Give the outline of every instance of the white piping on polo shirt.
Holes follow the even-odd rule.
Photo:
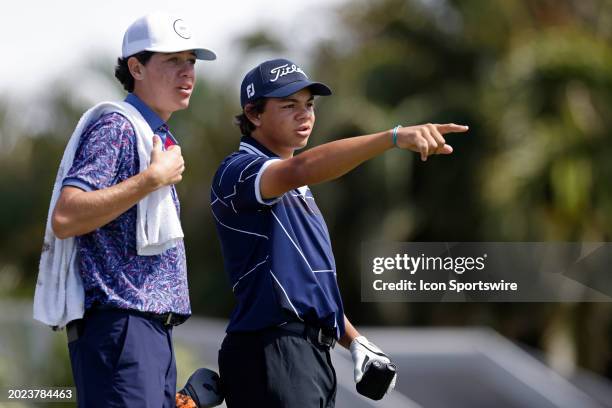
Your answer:
[[[211,192],[215,195],[216,199],[211,203],[211,207],[217,201],[221,202],[224,206],[228,207],[228,206],[224,201],[220,199],[216,192],[215,193],[214,188],[211,187]]]
[[[218,184],[220,187],[222,179],[225,173],[228,168],[234,161],[238,160],[241,156],[238,156],[236,157],[226,165],[223,171],[220,176]]]
[[[293,309],[296,315],[300,321],[304,321],[303,320],[300,316],[297,310],[291,301],[284,288],[272,271],[273,270],[269,270],[270,273],[276,282],[280,287],[288,301],[290,305]]]
[[[230,194],[224,197],[224,199],[230,198],[231,197],[237,194],[236,185],[232,186],[234,187],[233,193]]]
[[[297,189],[299,193],[299,194],[292,193],[292,196],[300,198],[309,210],[310,212],[314,214],[315,212],[311,207],[307,200],[308,199],[310,199],[314,201],[314,197],[310,197],[306,195],[309,190],[308,186],[302,186]]]
[[[245,170],[247,169],[254,163],[258,160],[259,160],[259,158],[255,158],[257,159],[252,160],[249,164],[245,166],[243,170],[241,172],[238,178],[238,182],[241,182],[245,180],[242,180],[242,176]]]
[[[239,146],[241,151],[243,147],[246,151],[247,151],[254,154],[262,156],[267,158],[269,156],[262,152],[254,146],[244,142],[240,142]]]
[[[257,176],[258,173],[254,173],[244,179],[243,181],[245,181],[255,176]]]
[[[253,150],[249,147],[245,146],[243,146],[238,150],[240,151],[248,153],[254,155],[262,157],[268,158],[268,156],[261,154]]]
[[[275,159],[269,161],[264,164],[257,174],[258,180],[257,178],[255,182],[256,186],[256,197],[258,202],[264,205],[270,205],[275,203],[280,197],[273,199],[272,201],[266,202],[261,198],[261,191],[259,187],[260,186],[259,182],[264,169],[270,164],[274,161],[281,160],[279,159]],[[256,148],[256,147],[245,142],[240,142],[239,146],[239,150],[244,151],[248,153],[259,155],[266,158],[270,157]],[[308,186],[302,186],[297,188],[301,195],[305,199],[309,198],[314,200],[314,197],[307,197],[305,193],[309,190]],[[245,179],[246,180],[253,176],[252,174]],[[250,166],[250,163],[243,171]],[[239,180],[242,176],[242,171],[239,178]],[[298,195],[292,194],[294,196]]]
[[[315,200],[314,199],[314,197],[306,196],[302,196],[304,195],[292,193],[292,196],[297,197],[301,197],[305,199]]]
[[[257,264],[250,270],[240,277],[232,287],[232,291],[235,291],[236,286],[240,283],[240,281],[252,272],[259,266],[266,262],[269,256],[268,254],[265,259]]]
[[[291,237],[279,219],[276,215],[273,210],[271,212],[274,217],[285,233],[291,242],[302,257],[304,260],[306,264],[313,274],[314,273],[325,273],[336,272],[333,270],[313,270],[311,266],[300,248]]]
[[[242,230],[232,227],[229,226],[221,222],[217,216],[216,215],[213,208],[212,207],[212,202],[211,204],[211,212],[218,223],[223,226],[229,229],[239,232],[251,235],[254,235],[262,238],[269,239],[268,236],[260,234],[253,232]]]
[[[282,159],[270,159],[265,162],[261,167],[257,174],[255,182],[254,181],[255,187],[255,194],[257,201],[261,204],[269,206],[274,204],[282,199],[282,195],[268,200],[264,200],[261,195],[261,189],[260,187],[261,177],[266,168],[273,163]]]
[[[271,164],[276,161],[278,161],[281,159],[275,158],[266,161],[255,175],[256,175],[256,179],[254,183],[254,187],[256,199],[260,204],[268,206],[272,205],[279,201],[283,197],[281,196],[268,200],[264,200],[261,195],[260,181],[264,170]],[[239,146],[239,150],[248,153],[253,154],[269,159],[270,157],[255,147],[249,144],[244,142],[240,142]],[[245,167],[242,171],[239,176],[238,181],[244,181],[248,179],[254,175],[248,176],[245,180],[241,180],[243,172],[254,162],[258,159],[256,159]]]

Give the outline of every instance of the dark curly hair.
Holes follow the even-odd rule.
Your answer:
[[[245,136],[250,136],[252,131],[256,129],[255,125],[247,118],[246,112],[253,114],[259,114],[264,112],[268,99],[269,98],[262,98],[254,101],[246,105],[243,112],[240,114],[235,116],[234,123],[236,125],[240,128],[241,134]]]
[[[129,69],[127,62],[131,57],[135,57],[141,64],[146,65],[154,53],[151,51],[143,51],[129,57],[117,59],[117,64],[115,68],[115,76],[123,86],[125,90],[129,92],[133,92],[134,88],[134,79]]]

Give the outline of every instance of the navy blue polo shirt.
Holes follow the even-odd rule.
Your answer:
[[[226,157],[216,172],[211,188],[211,207],[222,249],[225,267],[237,302],[227,329],[228,333],[250,331],[278,325],[295,320],[319,327],[334,329],[339,339],[344,333],[344,315],[342,302],[336,278],[336,268],[328,230],[310,189],[306,186],[291,191],[271,200],[262,199],[259,186],[261,176],[268,165],[280,159],[252,137],[244,136],[241,141],[239,150]]]

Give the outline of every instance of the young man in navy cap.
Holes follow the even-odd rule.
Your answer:
[[[67,327],[71,363],[80,407],[175,407],[176,377],[175,358],[172,345],[172,327],[185,321],[191,313],[187,282],[185,254],[179,218],[179,203],[174,185],[180,181],[185,167],[180,148],[166,123],[173,112],[187,108],[195,83],[194,65],[197,59],[212,60],[216,58],[214,53],[196,43],[183,19],[157,12],[136,20],[126,31],[115,75],[129,93],[124,102],[101,103],[85,114],[67,147],[57,180],[52,200],[51,237],[46,233],[35,303],[35,318],[53,326]],[[67,256],[78,261],[60,268],[59,274],[70,275],[76,268],[79,283],[73,291],[53,298],[67,299],[54,314],[54,304],[46,298],[49,280],[60,248],[73,248],[78,256],[66,251]],[[78,296],[82,299],[80,305],[73,304]]]
[[[241,86],[241,104],[244,112],[236,119],[243,135],[239,148],[222,162],[213,180],[211,191],[211,206],[222,248],[226,270],[237,301],[219,355],[219,367],[228,407],[333,407],[335,402],[336,380],[329,353],[336,341],[350,350],[354,363],[354,376],[357,384],[373,361],[389,363],[389,358],[356,330],[345,316],[336,277],[336,269],[329,235],[323,218],[308,186],[340,177],[360,164],[395,147],[419,152],[423,160],[434,154],[451,154],[452,148],[445,143],[443,135],[450,132],[465,132],[468,127],[451,124],[400,127],[374,134],[330,142],[294,156],[295,151],[306,146],[315,122],[314,99],[315,95],[330,95],[331,91],[325,84],[310,81],[300,66],[284,59],[263,62],[246,75]],[[394,378],[389,384],[388,392],[394,385]]]

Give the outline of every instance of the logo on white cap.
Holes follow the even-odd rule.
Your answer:
[[[191,34],[187,26],[183,20],[182,19],[178,19],[173,23],[174,30],[179,36],[185,39],[189,39],[191,38]]]

